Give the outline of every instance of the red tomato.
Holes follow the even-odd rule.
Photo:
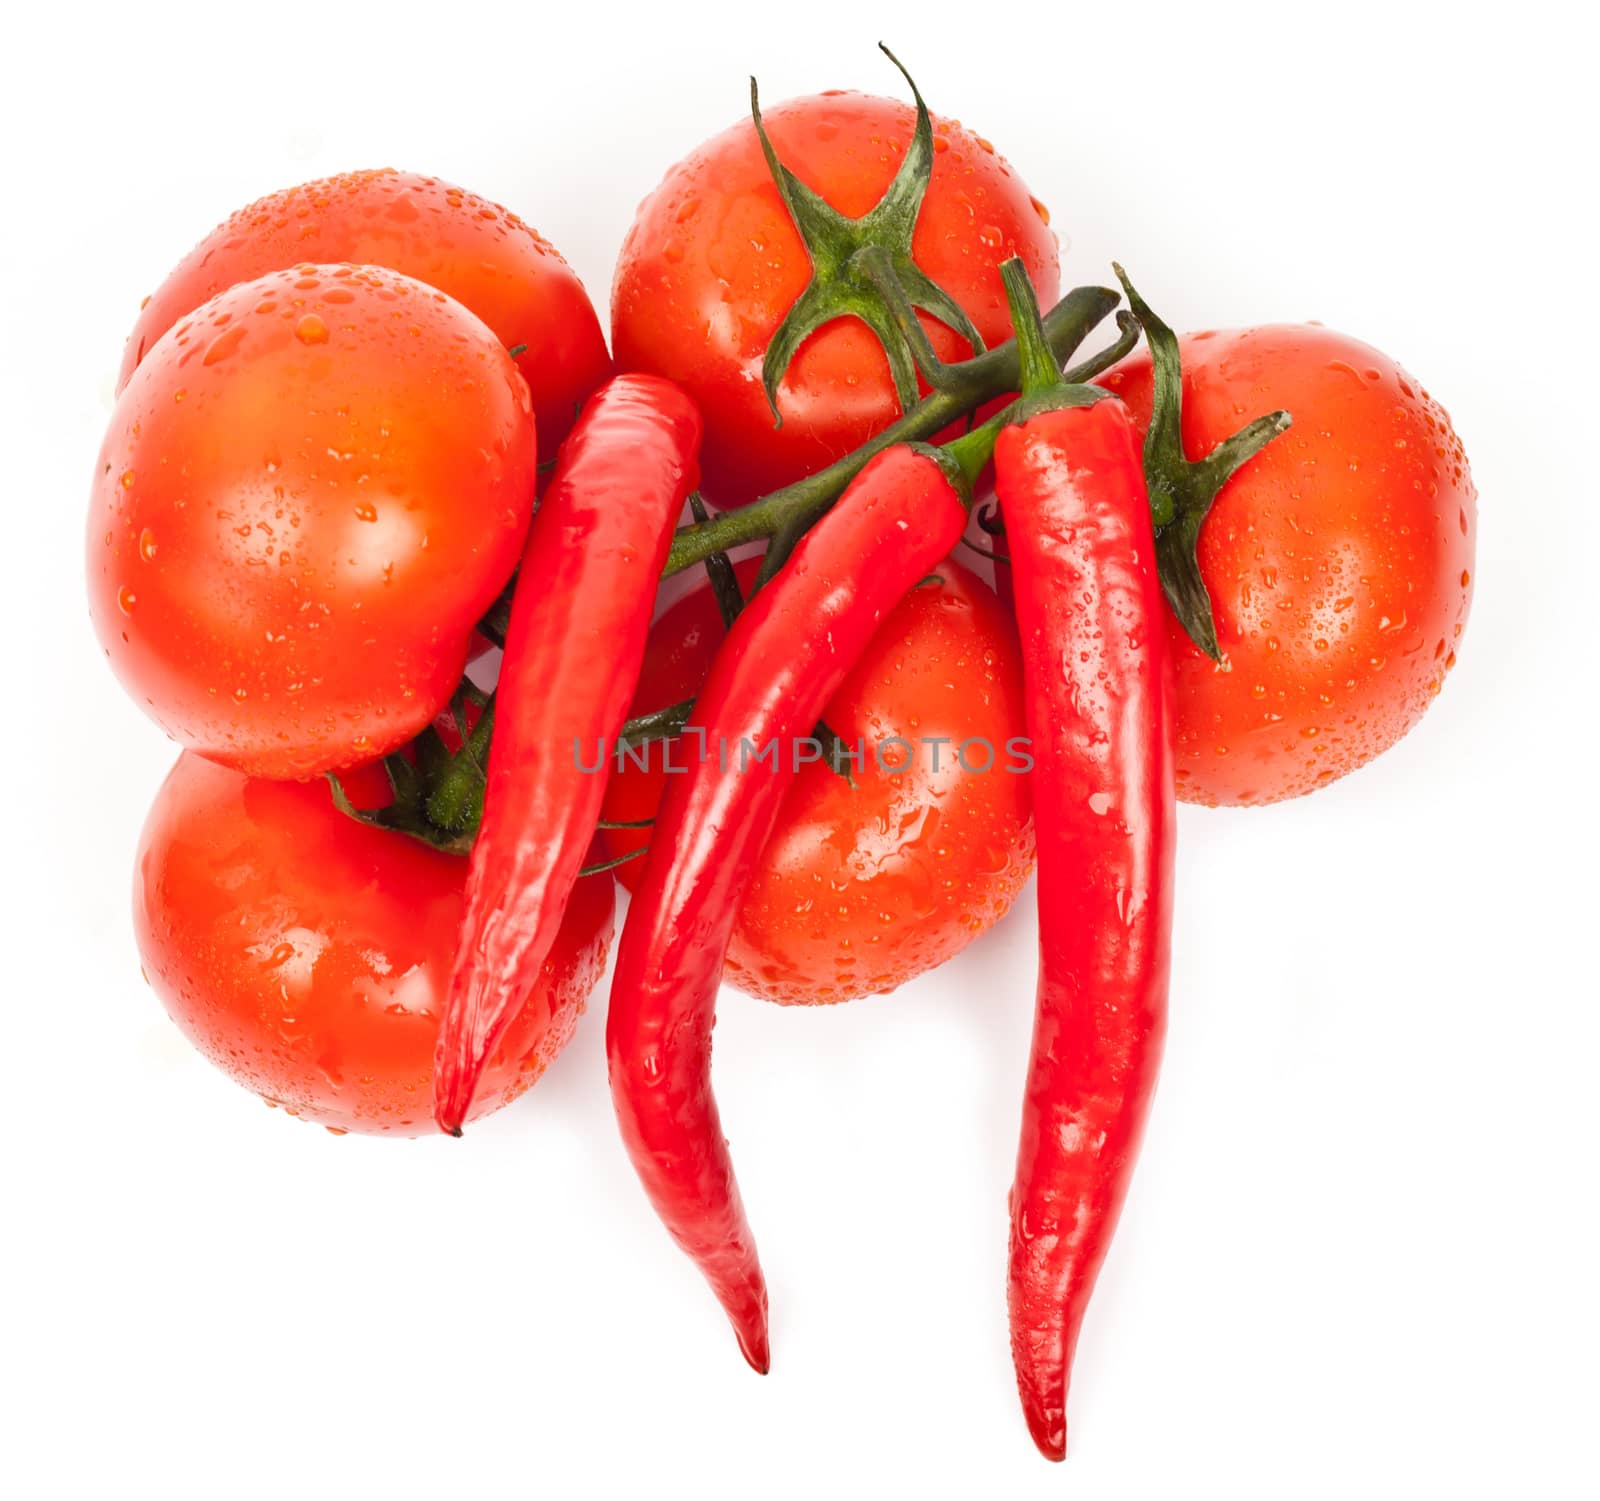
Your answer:
[[[1366,344],[1317,326],[1298,325],[1195,334],[1182,339],[1184,444],[1190,459],[1199,459],[1245,423],[1281,407],[1292,413],[1294,425],[1224,486],[1200,533],[1198,560],[1212,598],[1223,663],[1214,666],[1168,616],[1176,669],[1177,787],[1181,799],[1204,804],[1257,804],[1308,793],[1364,764],[1399,739],[1421,716],[1452,667],[1471,601],[1477,498],[1463,449],[1443,408],[1392,360]],[[1149,358],[1141,353],[1101,378],[1147,424],[1151,399]]]
[[[854,772],[855,789],[820,762],[801,769],[736,924],[727,962],[727,979],[751,993],[781,1003],[824,1003],[888,991],[953,956],[1003,915],[1031,873],[1034,847],[1025,753],[1026,722],[1019,650],[1012,626],[986,584],[950,558],[886,618],[869,650],[827,707],[826,722],[849,746],[865,741],[864,766]],[[669,607],[652,630],[634,713],[657,709],[697,693],[725,634],[712,595],[704,586]],[[612,773],[603,815],[612,821],[633,821],[654,816],[669,765],[684,766],[686,743],[652,746],[647,769],[628,761]],[[649,831],[613,830],[604,836],[614,856],[644,844]],[[631,890],[641,872],[637,861],[618,866],[618,875]],[[738,566],[747,587],[759,559]],[[895,735],[911,743],[912,755],[885,742]]]
[[[256,775],[302,777],[375,757],[414,736],[447,701],[462,675],[474,626],[516,567],[532,508],[536,469],[535,430],[526,387],[495,335],[454,300],[409,278],[374,268],[305,266],[232,287],[169,332],[146,357],[120,398],[100,454],[87,529],[90,609],[107,656],[128,690],[179,743]]]
[[[136,934],[146,975],[177,1025],[211,1062],[273,1105],[336,1130],[415,1135],[431,1131],[433,1055],[442,1003],[463,911],[467,861],[351,819],[334,809],[327,785],[257,781],[187,753],[180,758],[158,795],[142,835],[134,888]],[[491,1062],[474,1114],[486,1114],[520,1095],[568,1040],[589,994],[601,978],[612,927],[613,886],[609,875],[580,880],[541,982]]]
[[[883,350],[861,322],[844,317],[819,330],[801,347],[780,388],[781,428],[775,428],[760,377],[771,336],[812,276],[810,261],[767,168],[752,121],[746,118],[678,163],[641,206],[622,250],[612,293],[612,343],[619,368],[659,373],[685,387],[705,415],[702,492],[719,506],[740,505],[828,464],[884,429],[900,411]],[[1045,210],[988,142],[952,121],[933,118],[936,157],[913,240],[913,259],[963,308],[987,343],[1003,342],[1011,333],[998,266],[1011,255],[1021,255],[1044,307],[1054,304],[1059,288],[1057,244]],[[872,208],[892,180],[915,127],[914,107],[888,99],[838,91],[792,100],[762,113],[780,160],[844,215],[860,216]],[[947,361],[968,353],[966,342],[932,319],[922,317],[937,351]]]
[[[117,391],[126,386],[136,366],[169,328],[229,286],[307,262],[368,264],[404,273],[443,291],[479,316],[505,347],[527,346],[516,362],[530,387],[542,442],[551,454],[572,424],[577,406],[608,376],[610,363],[600,325],[582,285],[554,248],[512,212],[436,178],[384,169],[348,173],[270,194],[235,213],[198,243],[143,305],[125,349]]]

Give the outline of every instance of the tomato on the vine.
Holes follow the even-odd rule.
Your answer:
[[[850,783],[818,759],[797,775],[735,925],[727,960],[727,980],[751,993],[781,1003],[824,1003],[888,991],[951,958],[1003,915],[1031,873],[1034,849],[1020,656],[1014,630],[991,590],[965,566],[949,558],[885,618],[871,645],[825,710],[826,725],[849,747],[864,746]],[[711,590],[703,585],[671,606],[653,628],[633,712],[650,712],[695,694],[726,634]],[[668,777],[694,751],[688,740],[650,746],[646,766],[624,756],[612,770],[604,811],[606,819],[627,823],[653,817]],[[611,829],[604,836],[614,857],[647,844],[649,830]],[[637,859],[618,866],[618,877],[631,889],[641,873]],[[736,570],[747,588],[760,560],[748,559]]]
[[[260,781],[187,753],[179,759],[156,798],[141,838],[134,888],[135,929],[145,972],[172,1018],[207,1058],[241,1084],[294,1115],[339,1130],[415,1136],[432,1130],[432,1072],[440,1011],[464,908],[467,860],[350,818],[336,809],[327,784]],[[540,981],[489,1065],[474,1114],[483,1115],[518,1097],[569,1039],[588,996],[601,977],[612,928],[613,884],[609,874],[580,879]],[[369,802],[379,773],[352,777],[346,789]]]
[[[165,331],[227,287],[306,262],[371,264],[402,273],[443,291],[477,315],[507,348],[520,348],[515,363],[529,384],[543,445],[551,454],[572,423],[578,406],[606,377],[610,363],[599,321],[581,283],[552,245],[510,210],[436,178],[382,169],[346,173],[275,192],[239,210],[202,239],[144,304],[125,347],[118,391]]]
[[[1454,662],[1471,601],[1477,498],[1462,446],[1443,408],[1392,360],[1368,345],[1316,325],[1283,325],[1189,335],[1180,341],[1183,374],[1182,437],[1189,457],[1197,461],[1249,421],[1281,407],[1294,423],[1222,487],[1199,535],[1198,560],[1212,603],[1222,662],[1207,659],[1169,614],[1175,672],[1177,795],[1202,804],[1259,804],[1307,793],[1363,765],[1406,733],[1430,704]],[[1148,424],[1152,400],[1150,358],[1141,352],[1100,378]]]
[[[129,693],[182,745],[259,776],[303,777],[375,757],[413,737],[449,699],[462,675],[475,625],[515,569],[533,506],[537,443],[527,387],[494,333],[457,302],[425,284],[380,268],[305,265],[230,288],[169,331],[144,358],[118,401],[97,464],[87,537],[90,608],[104,650]]]
[[[779,389],[782,426],[777,428],[762,383],[762,362],[775,332],[812,277],[811,261],[765,161],[753,122],[745,118],[677,163],[640,207],[619,259],[612,294],[612,338],[618,368],[655,372],[677,381],[697,400],[707,424],[701,488],[716,506],[738,506],[840,458],[892,423],[900,409],[884,350],[864,323],[847,316],[828,323],[802,344]],[[1044,209],[990,143],[957,122],[934,117],[933,166],[911,247],[915,264],[960,305],[986,343],[1003,342],[1011,333],[998,266],[1011,255],[1021,255],[1041,301],[1048,307],[1059,291],[1058,245]],[[874,207],[891,183],[911,141],[916,115],[908,103],[851,92],[834,91],[790,100],[763,113],[778,158],[840,213],[858,218]],[[966,341],[929,315],[918,314],[940,358],[951,361],[970,353]]]

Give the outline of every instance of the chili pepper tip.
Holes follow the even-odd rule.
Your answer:
[[[1064,1407],[1038,1409],[1028,1408],[1025,1414],[1031,1437],[1041,1455],[1052,1462],[1063,1462],[1066,1455],[1066,1428]]]
[[[770,1351],[766,1323],[764,1318],[757,1328],[747,1331],[736,1331],[736,1337],[742,1354],[752,1369],[759,1375],[768,1375],[770,1370]]]

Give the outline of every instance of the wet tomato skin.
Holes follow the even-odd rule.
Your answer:
[[[600,324],[583,286],[553,246],[511,211],[437,178],[387,169],[349,172],[273,193],[237,211],[199,242],[145,302],[126,344],[117,389],[124,389],[138,364],[167,330],[227,287],[306,262],[372,264],[402,273],[443,291],[477,315],[507,348],[526,346],[515,362],[530,387],[542,439],[551,454],[573,422],[577,407],[606,377],[611,367]]]
[[[352,820],[334,807],[326,784],[254,780],[189,753],[180,757],[156,798],[142,835],[134,882],[135,929],[145,974],[173,1019],[202,1054],[236,1081],[293,1115],[337,1130],[414,1136],[432,1131],[432,1071],[439,1012],[464,906],[467,860]],[[543,978],[491,1064],[474,1114],[486,1114],[520,1095],[567,1040],[602,972],[612,929],[613,882],[606,874],[580,880]],[[350,783],[357,802],[381,801],[365,768]]]
[[[616,267],[610,312],[617,367],[662,374],[693,395],[706,421],[701,490],[718,507],[743,505],[850,452],[892,422],[900,411],[883,351],[864,324],[845,316],[823,327],[803,344],[780,387],[781,427],[775,426],[760,377],[770,338],[811,278],[811,261],[770,175],[751,120],[747,117],[676,163],[641,205]],[[934,163],[912,242],[913,259],[963,308],[987,343],[1003,342],[1011,333],[998,266],[1013,254],[1022,257],[1044,308],[1053,305],[1059,290],[1058,246],[1044,209],[991,144],[956,121],[933,117]],[[915,111],[909,103],[852,92],[832,91],[776,104],[762,114],[779,158],[806,184],[846,216],[866,215],[890,184],[913,134]],[[946,361],[965,356],[967,343],[935,320],[921,317],[936,350]]]
[[[94,474],[86,542],[90,611],[104,651],[127,691],[182,745],[259,776],[303,777],[373,758],[413,737],[447,700],[460,679],[475,625],[515,568],[531,513],[536,477],[536,431],[526,386],[495,336],[464,307],[424,284],[376,267],[303,266],[232,287],[172,328],[144,358],[116,405]]]
[[[752,994],[783,1004],[831,1003],[888,991],[951,958],[1004,914],[1032,871],[1034,846],[1029,781],[1008,742],[1027,735],[1019,650],[1012,624],[989,587],[955,559],[947,559],[891,613],[826,710],[827,723],[852,747],[862,739],[867,750],[852,787],[821,763],[805,766],[795,779],[737,920],[727,958],[726,979]],[[634,712],[661,707],[696,693],[725,634],[710,591],[702,587],[669,607],[652,631]],[[687,741],[652,748],[647,770],[625,760],[611,775],[604,816],[620,823],[654,815],[669,771],[693,753]],[[968,737],[993,745],[996,763],[987,771],[961,771],[956,748]],[[615,856],[645,843],[649,831],[610,830],[605,842]],[[908,766],[896,775],[880,767],[874,748],[899,735],[916,747],[908,765],[899,746],[884,746],[885,763]],[[616,868],[624,886],[637,881],[641,865],[636,860]],[[970,766],[981,766],[986,754],[975,745],[966,752]],[[747,588],[759,560],[738,565]]]
[[[1463,448],[1444,409],[1394,361],[1369,345],[1317,325],[1280,325],[1188,335],[1182,339],[1184,444],[1189,457],[1198,460],[1245,423],[1281,407],[1291,412],[1294,425],[1225,484],[1202,528],[1197,552],[1212,600],[1224,662],[1214,666],[1167,616],[1176,678],[1177,792],[1186,801],[1214,805],[1263,804],[1308,793],[1356,769],[1393,744],[1419,720],[1453,665],[1471,604],[1476,534],[1476,493]],[[1101,378],[1146,425],[1150,415],[1150,362],[1140,353]]]

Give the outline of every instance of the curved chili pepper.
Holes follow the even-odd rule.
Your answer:
[[[1046,371],[1025,384],[1018,420],[1000,433],[995,450],[996,486],[1008,537],[1027,691],[1038,862],[1040,964],[1035,1025],[1011,1212],[1008,1300],[1014,1364],[1030,1432],[1047,1458],[1064,1457],[1066,1384],[1081,1321],[1122,1206],[1155,1082],[1165,1030],[1169,964],[1174,803],[1170,686],[1162,596],[1137,432],[1124,405],[1086,387],[1057,385]],[[1022,342],[1032,300],[1006,278]]]
[[[498,686],[482,823],[471,854],[467,906],[436,1054],[435,1113],[441,1129],[458,1135],[479,1078],[507,1024],[518,1014],[553,942],[599,817],[608,760],[597,771],[577,747],[611,746],[624,721],[637,681],[657,585],[684,502],[697,481],[701,418],[689,398],[666,379],[634,373],[613,378],[592,397],[560,451],[551,483],[534,517],[517,583]]]
[[[698,700],[687,734],[693,764],[669,782],[656,819],[646,867],[626,919],[613,983],[607,1037],[612,1097],[628,1152],[659,1215],[682,1249],[696,1261],[728,1314],[745,1357],[759,1373],[768,1370],[767,1293],[709,1082],[710,1049],[717,991],[733,922],[794,773],[797,751],[888,610],[956,545],[965,525],[967,486],[957,462],[936,449],[891,447],[868,464],[833,508],[801,539],[784,570],[756,594],[735,621]]]

